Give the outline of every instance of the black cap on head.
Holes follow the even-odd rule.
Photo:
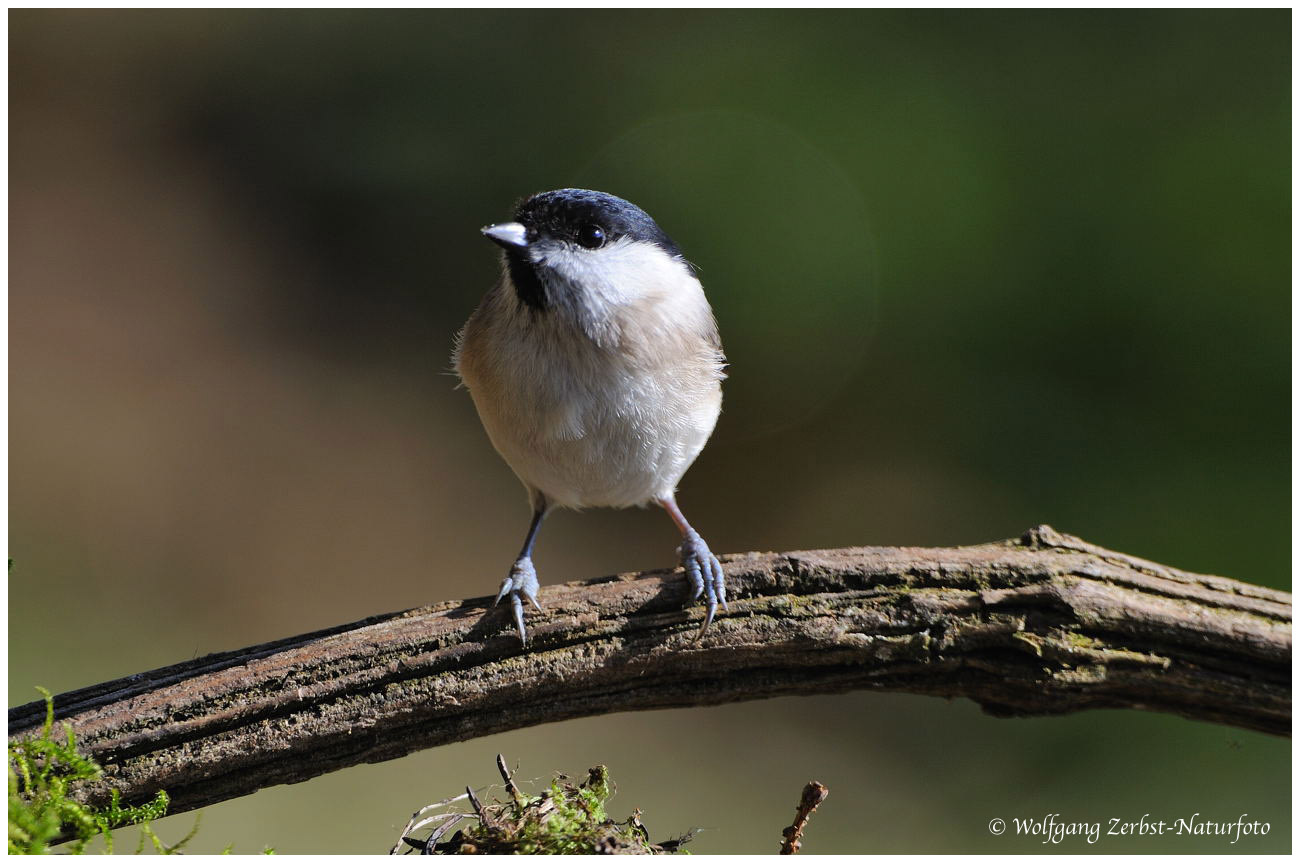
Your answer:
[[[529,228],[528,232],[584,244],[584,230],[599,228],[606,243],[624,237],[636,241],[651,243],[660,247],[673,256],[682,257],[682,253],[675,243],[644,210],[624,199],[603,192],[571,188],[538,193],[526,199],[517,206],[514,219]]]

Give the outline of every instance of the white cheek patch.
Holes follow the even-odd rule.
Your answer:
[[[599,249],[593,250],[562,246],[547,250],[536,258],[542,273],[550,274],[548,299],[572,313],[588,328],[594,325],[598,328],[623,308],[647,300],[676,301],[693,307],[702,302],[702,293],[698,282],[684,261],[674,257],[656,245],[623,237]]]
[[[633,301],[653,292],[662,292],[665,287],[690,274],[685,264],[653,244],[621,238],[597,250],[563,247],[547,253],[543,261],[557,276],[601,300],[612,303]]]

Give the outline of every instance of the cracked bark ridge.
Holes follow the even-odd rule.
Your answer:
[[[72,723],[84,751],[106,767],[106,780],[82,789],[83,799],[103,803],[110,783],[134,804],[165,788],[176,813],[357,764],[395,758],[420,749],[541,723],[624,710],[684,707],[777,696],[866,689],[968,697],[996,716],[1034,716],[1098,708],[1148,709],[1287,736],[1290,726],[1291,594],[1213,576],[1193,574],[1111,551],[1040,525],[1016,540],[960,548],[860,548],[725,555],[730,607],[697,642],[701,607],[683,607],[687,584],[678,571],[654,571],[546,587],[527,648],[521,647],[506,612],[491,608],[491,597],[437,604],[171,666],[55,697],[56,716]],[[41,702],[10,710],[10,736],[37,734],[44,714]]]

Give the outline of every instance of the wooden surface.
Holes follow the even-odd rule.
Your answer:
[[[1042,526],[1013,541],[958,548],[859,548],[724,556],[731,608],[697,641],[702,606],[683,607],[686,589],[681,572],[649,572],[542,588],[544,612],[529,614],[530,643],[521,647],[504,608],[492,609],[488,598],[442,603],[196,660],[55,697],[56,716],[72,722],[84,750],[106,767],[106,778],[134,803],[166,788],[175,813],[364,762],[395,758],[416,750],[541,723],[624,710],[683,707],[776,696],[867,689],[968,697],[998,716],[1055,714],[1091,708],[1137,708],[1286,735],[1290,728],[1291,594],[1212,576],[1190,574],[1088,544]],[[10,735],[38,732],[45,708],[38,701],[10,710]],[[101,800],[105,785],[85,789],[86,799]]]

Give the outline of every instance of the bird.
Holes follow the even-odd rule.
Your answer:
[[[511,220],[482,227],[481,234],[501,249],[501,273],[458,334],[452,360],[455,371],[469,393],[491,443],[524,485],[532,513],[524,544],[501,585],[494,605],[509,597],[518,638],[526,645],[525,602],[541,611],[533,550],[544,516],[558,508],[661,506],[680,531],[679,560],[691,587],[690,603],[704,598],[706,609],[698,636],[707,631],[718,607],[727,610],[724,574],[718,558],[684,516],[676,501],[677,485],[711,436],[720,413],[726,364],[716,320],[694,268],[668,234],[641,207],[609,193],[565,187],[532,195],[517,203]]]

